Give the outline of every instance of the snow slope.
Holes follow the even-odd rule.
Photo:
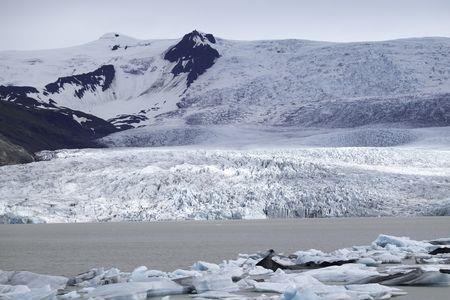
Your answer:
[[[402,147],[370,148],[329,148],[267,149],[225,150],[211,149],[199,150],[183,147],[173,148],[130,148],[63,150],[41,154],[48,160],[25,165],[7,166],[0,168],[0,214],[2,222],[70,222],[140,220],[299,217],[405,215],[434,215],[449,214],[450,204],[450,151],[443,149],[426,149]]]
[[[450,54],[450,38],[416,38],[381,42],[335,43],[300,40],[242,41],[225,40],[195,31],[178,40],[139,40],[119,34],[111,33],[87,44],[69,48],[37,51],[0,51],[0,85],[24,85],[36,87],[40,92],[39,98],[43,101],[53,100],[59,105],[83,111],[107,119],[123,116],[121,124],[127,124],[124,120],[139,116],[139,120],[131,122],[135,126],[150,124],[157,126],[172,124],[184,125],[235,124],[256,124],[292,126],[352,127],[370,124],[401,122],[417,124],[421,126],[450,126]],[[106,65],[114,66],[115,73],[110,87],[103,90],[99,88],[88,88],[81,98],[76,96],[79,84],[67,84],[57,93],[45,95],[45,86],[61,78],[91,73]],[[97,78],[101,86],[105,78]]]

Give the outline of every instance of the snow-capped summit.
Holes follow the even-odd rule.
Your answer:
[[[103,35],[97,40],[90,43],[99,48],[108,49],[112,51],[121,50],[125,50],[131,47],[136,47],[140,45],[141,40],[139,40],[129,36],[114,32],[110,32]]]
[[[126,43],[126,42],[131,43],[136,43],[140,41],[139,39],[134,38],[130,36],[115,32],[108,32],[110,33],[106,33],[99,37],[97,41],[120,42],[119,43],[121,42]]]
[[[193,31],[183,36],[182,42],[183,41],[193,41],[197,44],[195,45],[205,44],[209,42],[215,44],[216,42],[215,37],[211,34],[202,32],[197,30],[193,30]]]
[[[115,39],[121,36],[119,35],[121,34],[114,32],[108,32],[110,33],[106,33],[102,35],[99,39]]]

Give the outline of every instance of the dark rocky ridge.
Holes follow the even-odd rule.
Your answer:
[[[115,126],[117,128],[121,130],[132,129],[130,128],[135,128],[137,124],[141,123],[140,122],[148,120],[148,118],[144,113],[141,113],[137,114],[129,114],[131,115],[126,114],[120,115],[116,117],[106,120]]]
[[[54,101],[44,102],[38,101],[39,92],[35,87],[27,86],[0,86],[0,165],[15,163],[21,163],[33,161],[32,153],[43,150],[54,150],[64,148],[78,148],[101,147],[95,140],[118,130],[114,125],[93,115],[63,107],[56,106]],[[75,89],[74,97],[81,99],[86,91],[95,91],[100,88],[103,92],[109,88],[115,76],[115,70],[113,65],[104,65],[92,72],[59,78],[54,82],[46,85],[43,92],[47,95],[61,92],[67,85],[73,85]]]
[[[178,62],[171,71],[174,77],[182,73],[187,73],[187,85],[188,87],[202,74],[213,65],[216,59],[220,57],[220,55],[218,51],[210,46],[209,43],[215,44],[216,40],[212,34],[202,34],[195,30],[194,31],[184,36],[181,41],[169,49],[165,54],[164,59],[165,59],[171,62]]]
[[[86,91],[96,91],[99,87],[103,91],[107,90],[110,86],[115,76],[115,70],[113,65],[104,65],[91,72],[58,78],[55,82],[46,85],[44,93],[50,94],[59,93],[63,88],[64,90],[64,85],[74,85],[76,88],[74,97],[75,96],[81,99]]]
[[[29,94],[34,93],[38,93],[38,91],[36,88],[28,86],[0,86],[0,98],[2,99],[11,98],[15,99],[19,97],[26,97],[28,93]]]
[[[2,146],[0,151],[4,150],[8,155],[5,154],[5,161],[0,164],[31,161],[23,158],[30,155],[30,153],[43,150],[54,150],[64,148],[74,148],[101,147],[95,140],[111,133],[118,131],[118,129],[108,122],[92,115],[66,108],[58,107],[50,103],[44,103],[28,96],[27,93],[33,93],[35,89],[31,87],[9,86],[0,86],[0,136],[2,136]],[[29,152],[28,154],[23,152],[21,147]],[[84,120],[79,122],[74,119]]]
[[[114,132],[118,131],[113,125],[97,117],[80,112],[64,108],[59,110],[39,109],[22,106],[15,103],[0,101],[0,133],[4,135],[8,140],[15,144],[23,147],[30,152],[34,152],[42,150],[52,150],[64,148],[75,148],[98,147],[98,144],[94,140]],[[73,115],[79,117],[88,119],[81,124],[73,119]]]

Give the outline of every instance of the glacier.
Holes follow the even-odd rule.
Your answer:
[[[226,140],[219,138],[216,145],[200,147],[195,145],[164,147],[119,147],[103,149],[84,149],[45,151],[39,154],[42,161],[21,165],[3,166],[0,170],[0,222],[5,223],[138,221],[172,220],[241,219],[299,217],[393,216],[450,215],[450,153],[445,136],[450,134],[447,127],[394,131],[381,130],[378,138],[374,129],[329,132],[299,132],[296,137],[289,131],[267,133],[268,129],[258,136],[252,128],[249,133],[253,140],[242,137],[242,144],[236,137],[236,147],[219,146]],[[372,143],[375,136],[375,143],[398,144],[390,147],[356,147],[355,143],[361,143],[361,136],[366,136],[363,145]],[[339,147],[324,147],[338,143]]]

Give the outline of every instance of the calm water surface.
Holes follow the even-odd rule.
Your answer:
[[[381,233],[406,236],[416,239],[427,239],[450,236],[450,217],[426,217],[422,218],[350,218],[261,220],[247,221],[200,221],[133,223],[55,224],[15,225],[0,225],[0,270],[27,270],[35,272],[71,276],[85,271],[92,267],[109,267],[114,266],[125,271],[130,271],[137,266],[144,265],[151,268],[167,271],[187,267],[198,260],[213,262],[220,262],[224,259],[236,258],[239,253],[248,253],[271,248],[279,252],[291,253],[297,250],[314,248],[328,251],[353,245],[369,244]],[[422,299],[426,296],[430,299],[450,299],[450,292],[448,288],[406,288],[412,295],[398,299]]]

